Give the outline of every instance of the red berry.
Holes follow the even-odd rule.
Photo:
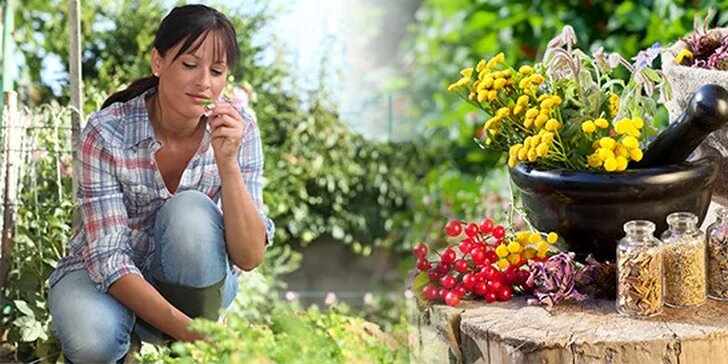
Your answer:
[[[497,239],[502,239],[505,235],[505,229],[503,226],[499,225],[498,225],[494,227],[493,226],[492,233],[493,237],[494,237]]]
[[[450,264],[447,264],[443,262],[439,262],[441,263],[438,263],[435,269],[440,273],[443,274],[448,273],[450,270]]]
[[[420,258],[422,259],[418,259],[416,266],[419,271],[424,271],[429,269],[430,267],[430,262],[425,258]]]
[[[460,235],[462,232],[462,227],[460,222],[456,220],[452,220],[446,225],[445,229],[445,233],[449,236],[452,237],[456,237]]]
[[[507,301],[511,298],[512,294],[512,291],[510,287],[504,286],[498,291],[497,292],[497,296],[498,300],[503,301]]]
[[[478,234],[479,228],[477,224],[473,223],[466,225],[464,232],[465,230],[465,234],[469,237],[474,237]]]
[[[417,258],[422,259],[426,257],[428,252],[428,249],[426,245],[422,243],[419,243],[414,247],[413,252],[414,254]]]
[[[484,282],[486,281],[485,276],[485,274],[481,272],[477,273],[476,272],[473,276],[474,281],[479,282]]]
[[[443,300],[444,300],[446,295],[450,292],[449,290],[445,288],[441,288],[438,293],[439,297]]]
[[[454,292],[448,292],[444,299],[446,304],[453,307],[458,305],[460,302],[461,297],[456,293]]]
[[[474,248],[471,252],[471,257],[474,263],[479,266],[483,265],[486,257],[485,250],[481,247],[476,247],[478,248]]]
[[[506,286],[510,286],[517,282],[517,275],[515,271],[511,270],[503,273],[503,282]]]
[[[437,282],[442,275],[443,274],[436,270],[438,269],[432,269],[428,271],[428,279],[433,282]]]
[[[428,285],[424,287],[422,291],[423,295],[426,299],[430,301],[434,301],[437,297],[438,295],[438,291],[437,287],[431,284],[428,284]]]
[[[530,272],[527,270],[519,270],[517,273],[517,282],[522,285],[526,285],[525,284],[530,276]]]
[[[461,281],[462,284],[466,289],[471,290],[473,289],[473,285],[477,282],[474,279],[474,274],[472,273],[467,273],[462,276]]]
[[[501,281],[487,281],[487,283],[488,291],[492,292],[496,292],[500,291],[503,287],[505,287]]]
[[[451,248],[446,248],[443,252],[441,256],[441,262],[446,264],[450,264],[454,262],[456,260],[457,256],[456,252]]]
[[[484,300],[489,303],[495,302],[497,298],[495,292],[490,291],[486,293],[484,297]]]
[[[498,256],[497,255],[493,249],[489,249],[485,251],[486,257],[486,259],[492,262],[494,262],[498,260]]]
[[[458,285],[451,291],[455,293],[460,297],[462,297],[466,295],[468,291],[463,285]]]
[[[474,286],[473,291],[476,295],[483,296],[489,291],[485,282],[477,282]]]
[[[498,280],[498,274],[499,274],[497,270],[491,266],[488,266],[483,269],[484,276],[486,280]]]
[[[481,232],[486,234],[491,232],[493,228],[493,221],[490,219],[484,219],[480,225],[479,228]]]
[[[469,270],[470,266],[469,266],[468,262],[463,259],[459,259],[454,262],[453,266],[454,270],[460,273],[463,273]]]
[[[440,286],[449,289],[454,288],[457,283],[456,279],[453,275],[449,274],[446,274],[440,278],[439,281]]]
[[[459,243],[459,247],[458,247],[462,254],[469,254],[472,249],[472,243],[471,239],[468,238]]]

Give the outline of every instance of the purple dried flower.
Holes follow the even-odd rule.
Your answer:
[[[640,51],[637,56],[634,57],[635,63],[634,65],[635,69],[640,69],[646,67],[650,67],[655,59],[660,53],[661,49],[661,46],[659,42],[655,42],[650,48]]]
[[[576,280],[578,273],[574,260],[574,253],[560,253],[553,256],[544,262],[539,262],[531,264],[531,274],[525,285],[533,288],[533,292],[536,298],[527,300],[529,304],[546,304],[548,312],[552,310],[554,304],[569,298],[579,301],[582,301],[588,297],[578,292],[575,288]]]

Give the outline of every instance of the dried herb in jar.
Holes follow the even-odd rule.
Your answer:
[[[728,209],[724,208],[720,208],[717,212],[717,220],[709,226],[707,234],[708,266],[708,293],[709,297],[720,300],[728,300]]]
[[[617,249],[617,300],[616,304],[617,310],[620,314],[631,316],[640,316],[644,317],[653,316],[661,312],[663,304],[663,260],[661,242],[653,236],[655,228],[654,223],[644,220],[633,220],[624,224],[625,237],[620,240]]]

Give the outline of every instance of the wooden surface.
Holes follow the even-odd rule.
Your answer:
[[[682,309],[665,308],[663,314],[649,319],[633,319],[617,315],[613,301],[587,301],[583,303],[564,303],[556,306],[550,315],[543,307],[527,305],[524,298],[516,298],[506,303],[489,304],[463,301],[456,309],[438,304],[420,313],[419,326],[423,361],[434,363],[596,363],[696,363],[728,363],[728,303],[709,300],[701,307]]]

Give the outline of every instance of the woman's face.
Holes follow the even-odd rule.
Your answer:
[[[158,97],[167,110],[164,111],[169,115],[170,111],[182,118],[195,119],[199,118],[205,111],[203,104],[204,100],[216,100],[222,91],[228,72],[222,38],[214,32],[209,32],[205,39],[198,38],[189,49],[194,49],[198,43],[202,42],[194,52],[189,51],[174,59],[183,42],[168,50],[163,58],[155,48],[152,52],[152,69],[159,77]]]

